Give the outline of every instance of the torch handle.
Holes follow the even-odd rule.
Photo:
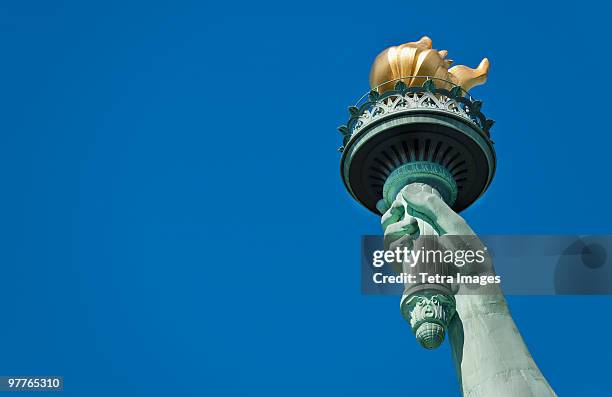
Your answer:
[[[419,281],[415,283],[407,283],[400,305],[403,316],[409,322],[418,342],[427,349],[433,349],[439,346],[444,339],[447,326],[455,311],[454,299],[449,285]],[[415,242],[413,249],[425,249],[423,251],[440,249],[436,237],[440,235],[433,222],[424,214],[409,207],[408,202],[404,200],[405,213],[416,217],[419,230],[419,237]],[[429,263],[427,259],[422,259],[416,263],[403,263],[403,273],[412,274],[418,281],[422,273],[430,275],[448,275],[449,271],[448,266],[443,263]],[[415,191],[426,191],[441,197],[436,189],[424,183],[415,183],[413,187]],[[429,306],[430,318],[421,308]]]

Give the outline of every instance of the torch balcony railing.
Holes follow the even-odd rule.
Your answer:
[[[343,145],[340,149],[341,152],[350,140],[356,133],[372,123],[388,116],[406,112],[423,111],[446,112],[469,121],[477,126],[490,141],[490,135],[489,130],[495,121],[485,117],[481,110],[482,102],[476,99],[459,86],[450,81],[428,76],[405,76],[396,79],[390,80],[380,84],[361,97],[355,105],[348,107],[349,119],[346,125],[342,125],[338,128],[343,137]],[[408,86],[404,81],[405,79],[426,79],[421,86]],[[382,89],[391,83],[394,83],[393,89]]]

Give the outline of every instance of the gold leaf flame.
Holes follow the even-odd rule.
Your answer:
[[[408,86],[420,86],[426,81],[425,77],[405,77],[410,76],[425,76],[434,78],[436,87],[450,89],[454,85],[459,85],[466,91],[475,86],[485,84],[490,64],[485,57],[475,69],[462,65],[458,65],[451,68],[452,60],[445,58],[449,55],[447,50],[438,51],[432,48],[432,40],[424,35],[421,40],[387,48],[377,56],[372,66],[370,74],[370,85],[372,89],[378,88],[378,92],[382,93],[393,88],[396,81],[400,79]]]

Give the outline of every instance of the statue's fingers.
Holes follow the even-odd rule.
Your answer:
[[[400,237],[406,235],[413,235],[418,233],[418,222],[416,218],[411,216],[407,216],[406,218],[398,222],[392,224],[388,226],[385,230],[384,235],[389,237],[394,236]]]
[[[394,251],[399,248],[400,250],[404,250],[405,247],[408,250],[412,250],[414,246],[414,241],[412,235],[405,235],[392,242],[387,246],[385,246],[385,250]],[[398,262],[392,261],[388,262],[396,273],[401,273],[403,269],[403,262]]]
[[[418,237],[419,231],[417,219],[411,216],[409,216],[401,221],[394,223],[390,225],[385,229],[384,238],[385,247],[388,247],[395,241],[406,236],[412,239]]]
[[[396,247],[397,248],[403,249],[405,247],[410,250],[413,248],[414,244],[414,240],[412,236],[410,235],[405,235],[391,242],[390,243],[386,249],[391,251],[395,251]]]
[[[400,221],[404,214],[404,208],[401,202],[395,200],[392,204],[390,208],[384,213],[381,219],[381,224],[384,231],[392,224],[396,223]]]

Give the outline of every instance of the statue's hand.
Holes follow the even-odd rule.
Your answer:
[[[485,260],[480,263],[474,262],[460,266],[454,264],[454,271],[464,275],[494,275],[493,263],[484,245],[464,219],[449,206],[444,201],[432,188],[424,184],[414,183],[403,188],[397,196],[391,207],[382,217],[382,222],[385,238],[385,249],[394,249],[398,246],[406,246],[411,250],[414,245],[414,240],[419,237],[419,229],[415,216],[430,224],[441,236],[427,238],[436,238],[440,248],[445,250],[462,251],[485,251]]]
[[[473,235],[475,234],[462,217],[459,216],[441,197],[433,188],[428,185],[420,183],[412,183],[401,190],[396,198],[396,201],[400,200],[408,213],[420,218],[433,226],[436,231],[441,235]]]

